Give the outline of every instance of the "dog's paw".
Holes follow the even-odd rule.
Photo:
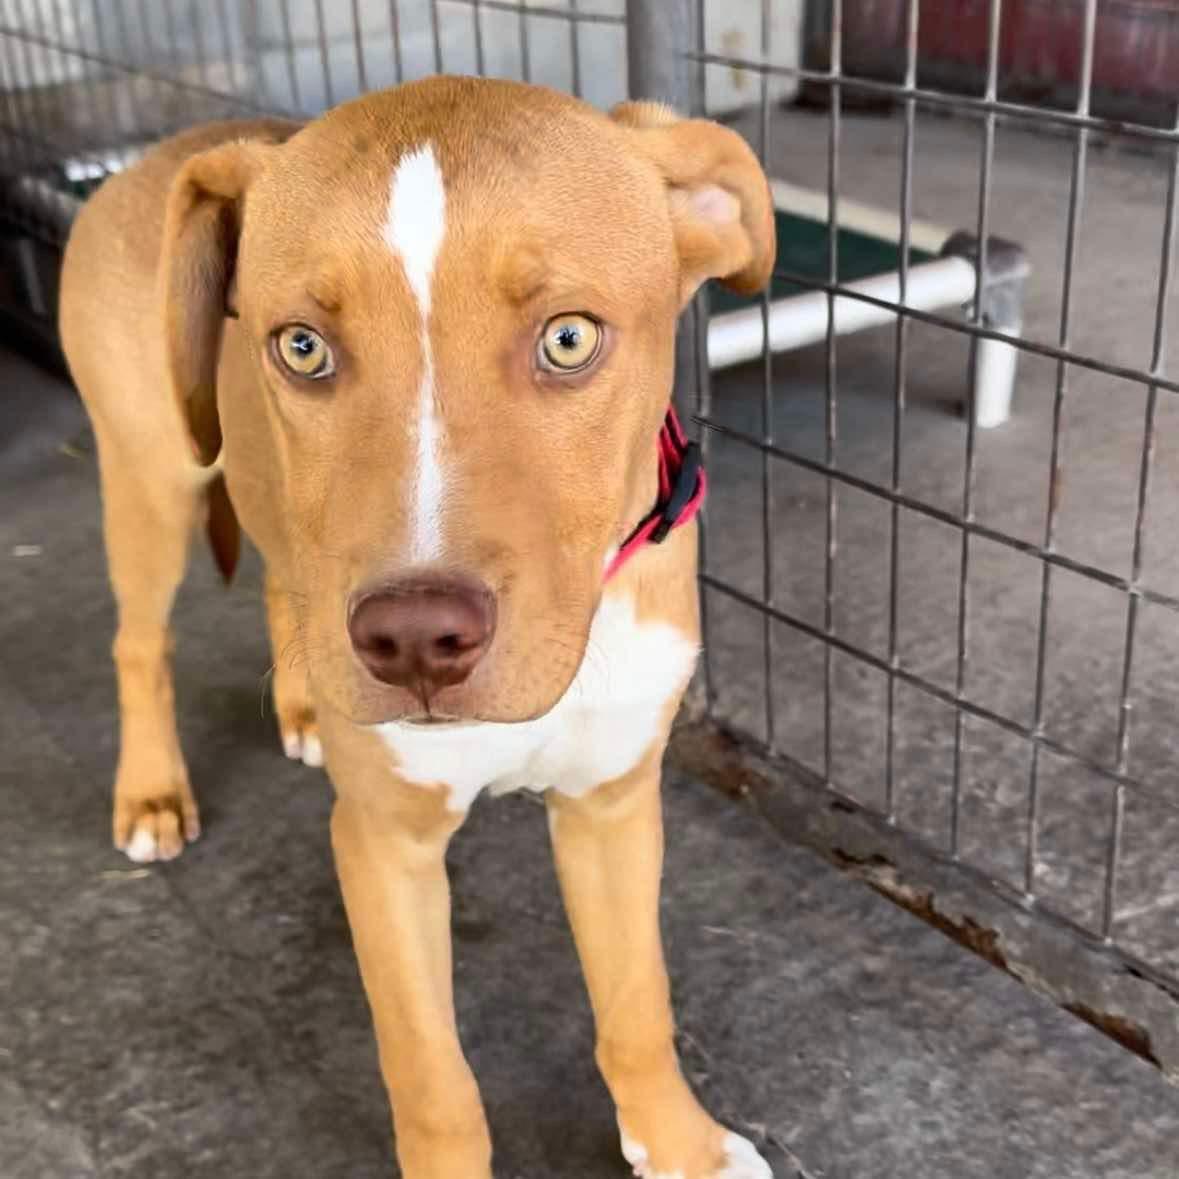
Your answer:
[[[721,1142],[722,1157],[718,1168],[711,1171],[699,1179],[773,1179],[773,1174],[769,1166],[750,1141],[732,1132],[725,1132]],[[621,1146],[622,1152],[637,1179],[689,1179],[683,1171],[656,1171],[652,1165],[646,1147],[631,1137],[620,1127]]]
[[[194,841],[200,834],[199,814],[191,788],[185,783],[153,793],[137,792],[129,798],[126,790],[117,790],[113,824],[114,845],[136,863],[147,863],[174,859],[180,854],[186,843]]]
[[[274,669],[272,691],[280,738],[285,755],[292,760],[301,761],[307,766],[320,767],[324,765],[322,744],[305,672],[289,668],[280,660]]]
[[[750,1140],[730,1131],[724,1138],[725,1163],[714,1179],[773,1179],[772,1169]]]
[[[307,766],[322,767],[324,763],[322,745],[314,715],[309,709],[302,709],[293,715],[279,716],[280,737],[285,755],[292,760],[301,761]]]

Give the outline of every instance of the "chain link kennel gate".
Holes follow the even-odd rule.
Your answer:
[[[724,6],[681,0],[567,0],[523,5],[492,0],[254,0],[0,0],[0,213],[6,226],[1,305],[22,336],[51,345],[57,247],[86,192],[156,139],[191,123],[261,110],[309,114],[361,91],[439,70],[500,74],[551,83],[605,105],[631,94],[730,119],[760,151],[775,185],[783,243],[773,291],[746,306],[703,295],[684,318],[677,396],[699,429],[713,472],[701,567],[708,644],[694,716],[681,725],[673,752],[699,773],[751,795],[771,820],[1157,1062],[1179,1073],[1179,816],[1166,704],[1179,688],[1167,654],[1179,601],[1179,572],[1149,558],[1163,547],[1168,413],[1179,384],[1166,370],[1179,129],[1093,115],[1094,69],[1102,18],[1095,0],[1066,4],[1075,17],[1080,73],[1071,107],[1015,101],[1003,92],[1004,2],[982,3],[986,66],[976,92],[934,88],[920,56],[931,5],[902,0],[892,76],[843,58],[848,9],[838,0],[801,8],[778,0]],[[1086,184],[1095,152],[1123,142],[1148,148],[1158,196],[1146,346],[1135,359],[1078,334],[1075,307],[1084,287]],[[1070,440],[1134,418],[1135,452],[1126,552],[1070,543],[1066,474]],[[996,146],[1017,134],[1032,167],[1042,141],[1067,157],[1058,269],[1043,263],[996,200]],[[987,461],[1002,451],[1013,386],[1015,415],[1043,414],[1043,444],[1023,470],[1019,504],[1036,503],[1035,522],[989,510]],[[1112,725],[1063,724],[1087,707],[1082,677],[1058,674],[1056,651],[1116,630]],[[955,150],[970,140],[969,214],[923,199],[917,181],[923,140]],[[1030,264],[1033,276],[1054,273],[1058,302],[1052,331],[1023,313]],[[1000,652],[1029,657],[1026,700],[984,654],[993,634]],[[930,448],[957,455],[954,488],[911,467]],[[778,128],[810,136],[812,155],[787,179]],[[932,414],[919,395],[924,360],[953,369]],[[878,139],[873,172],[888,172],[892,191],[848,192]],[[1026,583],[1004,603],[989,591],[1016,563]],[[1077,393],[1091,381],[1116,382],[1116,401]],[[778,106],[803,85],[816,114]],[[803,23],[826,58],[800,59]],[[1095,410],[1077,426],[1069,410],[1079,400]],[[927,590],[940,579],[949,590],[939,607]]]

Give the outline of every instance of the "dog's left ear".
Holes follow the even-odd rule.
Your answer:
[[[217,458],[222,442],[216,399],[216,375],[224,317],[232,313],[233,282],[242,207],[248,187],[280,133],[264,138],[227,142],[191,157],[179,170],[168,194],[159,277],[159,294],[167,376],[190,437],[197,462],[207,466]]]
[[[627,102],[613,108],[610,118],[630,130],[636,149],[653,162],[665,181],[681,268],[680,302],[685,304],[704,281],[715,277],[736,292],[749,295],[761,289],[770,277],[777,252],[773,204],[766,177],[753,151],[738,133],[706,119],[682,119],[669,108],[659,103]]]

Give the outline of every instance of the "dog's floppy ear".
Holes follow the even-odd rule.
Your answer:
[[[751,294],[764,287],[772,271],[776,250],[773,206],[767,180],[754,152],[736,132],[706,119],[682,119],[662,103],[627,102],[613,108],[611,118],[629,130],[637,150],[651,160],[664,178],[681,266],[681,300],[685,303],[705,280],[715,277],[737,293]]]
[[[267,148],[261,141],[237,141],[223,144],[189,158],[175,177],[167,201],[159,283],[167,377],[190,434],[195,456],[202,465],[212,464],[221,449],[221,433],[216,402],[216,376],[223,321],[228,312],[243,198]]]

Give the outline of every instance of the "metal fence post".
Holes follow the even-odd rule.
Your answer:
[[[699,49],[701,0],[628,0],[626,11],[628,90],[630,98],[663,101],[685,116],[703,113],[701,68],[690,55]],[[707,369],[698,362],[704,355],[707,311],[702,295],[682,315],[677,332],[674,398],[682,420],[690,427],[691,415],[697,411],[700,383],[707,380]]]
[[[668,103],[684,114],[692,113],[694,109],[692,78],[694,66],[687,55],[695,48],[697,30],[696,11],[700,0],[628,0],[626,17],[628,74],[628,89],[631,98],[656,100]]]

